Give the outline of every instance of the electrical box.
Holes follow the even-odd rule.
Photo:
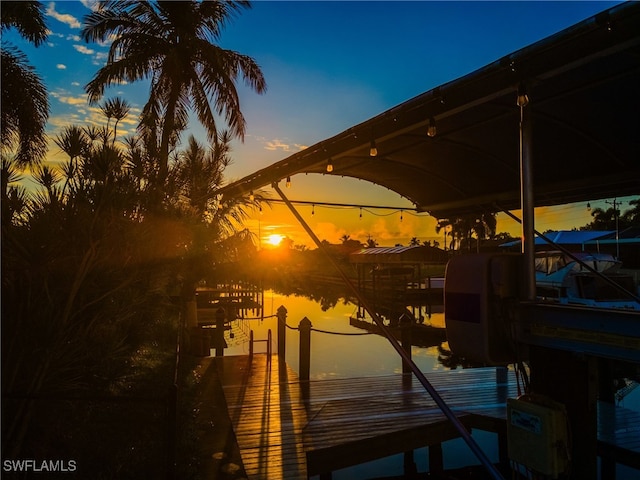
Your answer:
[[[449,261],[446,268],[444,292],[445,320],[448,341],[451,351],[470,360],[495,365],[503,365],[514,362],[516,358],[510,330],[509,307],[514,305],[520,296],[519,288],[522,268],[522,255],[513,253],[481,253],[456,256]]]
[[[560,475],[568,471],[569,463],[569,451],[568,432],[566,411],[563,405],[549,399],[524,396],[517,399],[507,399],[507,427],[508,455],[511,460],[539,474],[555,479]]]

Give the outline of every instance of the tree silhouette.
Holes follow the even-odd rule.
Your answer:
[[[46,143],[45,126],[48,116],[49,107],[46,89],[40,77],[29,63],[25,54],[14,46],[2,40],[0,82],[2,86],[1,105],[1,145],[3,154],[15,150],[18,165],[23,166],[40,163],[46,152]],[[44,20],[43,7],[40,2],[32,1],[16,2],[3,2],[0,12],[2,32],[10,28],[16,28],[21,35],[36,46],[41,45],[47,37],[48,32]]]
[[[98,9],[85,17],[85,24],[81,36],[86,41],[107,41],[113,38],[106,63],[86,86],[90,102],[97,102],[103,95],[106,87],[123,82],[133,82],[147,78],[151,79],[150,97],[143,109],[140,128],[147,138],[147,149],[154,145],[159,161],[159,179],[167,177],[169,153],[178,141],[180,132],[186,128],[189,111],[193,109],[207,132],[209,141],[214,141],[217,136],[216,115],[223,116],[233,134],[243,139],[245,131],[245,120],[241,112],[235,82],[240,75],[246,84],[260,94],[267,89],[260,67],[249,57],[220,47],[216,43],[220,38],[224,25],[241,9],[251,7],[248,1],[232,2],[213,1],[149,2],[107,0],[100,3]]]

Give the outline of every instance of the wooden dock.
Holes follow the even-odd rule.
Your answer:
[[[302,381],[278,356],[253,355],[215,358],[246,473],[249,479],[302,479],[317,475],[326,475],[335,470],[423,447],[429,447],[429,464],[432,471],[442,468],[441,443],[457,437],[457,432],[417,381],[408,375],[390,375],[371,377]],[[429,380],[467,428],[498,432],[502,461],[506,461],[506,398],[517,396],[514,374],[510,371],[506,383],[496,384],[496,368],[429,372]],[[640,457],[637,432],[640,425],[640,413],[618,408],[602,408],[600,454],[609,457],[635,467]]]

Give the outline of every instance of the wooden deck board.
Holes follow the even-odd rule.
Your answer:
[[[416,379],[398,374],[372,377],[329,379],[300,382],[295,373],[274,355],[270,364],[263,353],[251,358],[247,356],[217,358],[216,363],[247,476],[252,480],[273,479],[299,479],[425,446],[436,445],[459,435]],[[429,372],[427,378],[466,427],[506,434],[506,398],[517,396],[515,378],[510,371],[508,384],[496,385],[495,368]],[[599,409],[599,438],[600,454],[640,469],[640,413],[606,405]]]

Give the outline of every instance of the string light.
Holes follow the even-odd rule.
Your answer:
[[[370,153],[369,153],[371,157],[376,157],[378,153],[376,145],[375,139],[372,138],[371,140],[370,149]]]
[[[529,103],[529,99],[525,88],[523,83],[521,83],[518,87],[517,101],[517,105],[520,107],[524,107]]]
[[[430,116],[427,131],[427,136],[431,137],[435,137],[437,133],[436,123],[434,118]]]
[[[332,172],[334,167],[333,166],[331,158],[329,158],[326,168],[327,173],[331,173]]]
[[[359,218],[362,219],[362,207],[360,207]]]
[[[249,195],[249,199],[252,203],[255,199],[255,196],[252,190],[251,190]]]
[[[286,187],[289,188],[291,187],[291,180],[290,176],[287,176],[286,181]]]
[[[315,206],[313,203],[312,208],[311,216],[312,214],[312,217],[315,213]]]

